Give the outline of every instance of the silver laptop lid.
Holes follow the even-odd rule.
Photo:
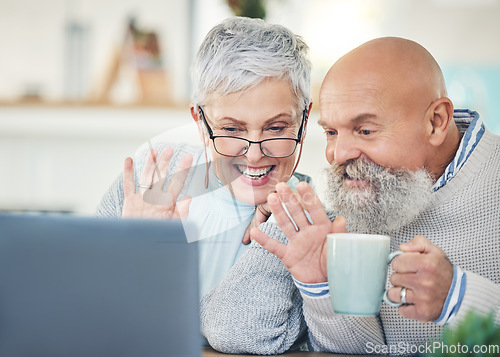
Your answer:
[[[181,221],[130,220],[53,216],[0,215],[0,356],[23,357],[134,356],[199,356],[201,349],[199,324],[198,257],[196,243],[187,243]]]

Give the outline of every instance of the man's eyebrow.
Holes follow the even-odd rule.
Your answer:
[[[377,117],[377,115],[370,113],[362,113],[351,119],[350,120],[351,123],[355,123],[355,124],[368,120],[373,119]],[[320,119],[317,124],[323,127],[327,127],[329,126],[324,120]]]
[[[326,127],[327,126],[325,122],[326,121],[324,121],[321,119],[319,119],[317,123],[319,125],[323,127]]]
[[[377,117],[375,114],[369,113],[365,113],[358,115],[350,120],[352,121],[350,122],[357,123],[362,122],[371,119],[373,119]]]

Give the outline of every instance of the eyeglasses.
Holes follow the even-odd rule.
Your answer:
[[[304,124],[307,120],[307,111],[305,108],[302,114],[302,119],[297,138],[274,138],[257,141],[253,141],[243,138],[231,136],[214,136],[212,130],[208,124],[203,109],[199,106],[199,112],[206,127],[210,138],[213,141],[216,152],[224,156],[233,157],[237,157],[247,154],[251,144],[259,144],[262,154],[271,158],[285,158],[293,155],[296,149],[297,145],[302,139]]]

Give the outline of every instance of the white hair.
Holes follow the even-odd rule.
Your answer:
[[[280,25],[269,24],[262,20],[239,17],[234,17],[226,20],[217,25],[207,34],[200,47],[192,67],[193,93],[192,101],[195,106],[206,104],[207,96],[214,93],[224,95],[248,89],[258,84],[264,79],[271,78],[288,80],[297,98],[297,108],[303,108],[310,103],[310,75],[311,67],[308,57],[308,47],[303,40],[288,29]]]

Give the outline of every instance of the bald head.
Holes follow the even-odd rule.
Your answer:
[[[325,86],[331,85],[331,81],[348,81],[352,83],[364,83],[368,80],[377,81],[381,90],[391,92],[387,94],[398,95],[398,101],[403,99],[413,103],[417,96],[429,103],[447,94],[444,79],[439,65],[430,53],[421,45],[413,41],[395,37],[385,37],[372,40],[356,48],[339,59],[332,67],[328,73],[323,84]]]

